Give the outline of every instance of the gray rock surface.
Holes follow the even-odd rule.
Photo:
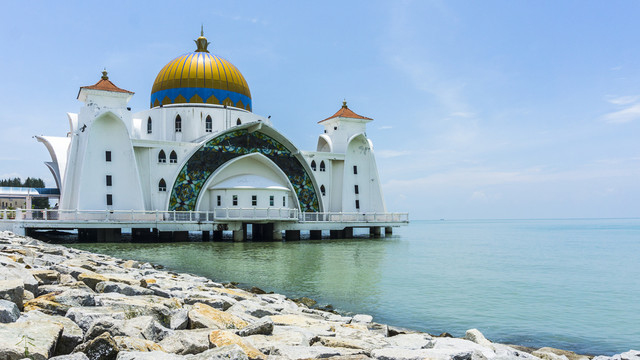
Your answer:
[[[17,305],[19,309],[23,309],[23,305],[24,285],[21,279],[10,279],[8,280],[0,280],[0,299],[5,300],[12,302]]]
[[[48,315],[38,311],[31,311],[24,314],[17,322],[30,321],[35,321],[47,323],[56,324],[63,326],[63,330],[58,340],[55,350],[55,355],[70,354],[76,346],[83,340],[83,332],[78,325],[66,317],[53,315]]]
[[[77,352],[79,353],[75,353],[66,355],[61,355],[50,358],[49,360],[89,360],[89,359],[86,354],[85,354],[81,352]]]
[[[18,307],[14,302],[6,300],[0,300],[0,323],[11,323],[17,321],[20,316],[20,311]]]
[[[0,324],[0,359],[7,360],[15,360],[29,357],[35,360],[44,360],[54,356],[55,347],[63,330],[63,325],[34,320],[25,321],[6,324]]]
[[[104,281],[96,284],[95,291],[101,293],[108,293],[113,292],[118,293],[129,296],[140,295],[154,295],[154,292],[152,290],[144,288],[140,286],[130,285],[122,283],[109,281]]]

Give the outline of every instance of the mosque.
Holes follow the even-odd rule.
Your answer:
[[[280,231],[319,230],[348,230],[353,227],[369,227],[375,232],[405,223],[389,217],[385,205],[371,140],[366,135],[366,126],[373,119],[354,113],[344,101],[336,113],[319,121],[322,128],[315,151],[302,151],[276,129],[271,119],[254,113],[250,89],[242,73],[230,62],[209,52],[209,43],[202,32],[196,43],[196,49],[172,60],[161,69],[153,83],[148,110],[133,113],[127,103],[135,93],[115,86],[105,70],[97,83],[80,88],[77,98],[84,104],[78,113],[68,113],[69,131],[65,137],[37,136],[50,152],[51,161],[46,162],[60,192],[59,209],[72,211],[145,211],[176,215],[195,211],[214,223],[212,230],[234,230],[234,237],[246,237],[247,224],[253,225],[253,234],[259,232],[268,238],[279,238]],[[313,226],[307,222],[316,219]],[[372,218],[366,214],[379,214]]]

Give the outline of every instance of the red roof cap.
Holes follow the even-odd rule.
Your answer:
[[[346,101],[343,101],[343,103],[342,108],[335,113],[335,114],[330,117],[323,120],[319,121],[319,123],[338,117],[350,118],[368,120],[374,120],[371,118],[365,117],[357,114],[348,108],[347,105]]]
[[[119,88],[108,79],[107,72],[105,69],[102,73],[103,74],[100,80],[96,84],[89,86],[84,86],[79,89],[103,90],[104,91],[120,92],[125,93],[134,94],[134,92]]]

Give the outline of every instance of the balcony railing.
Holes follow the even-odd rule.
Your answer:
[[[31,210],[21,209],[10,210],[4,209],[0,211],[0,221],[16,221],[79,222],[97,222],[156,223],[165,222],[198,223],[229,221],[294,221],[307,223],[316,222],[325,222],[364,223],[368,222],[385,223],[405,223],[409,222],[408,213],[360,213],[326,212],[300,212],[296,209],[278,208],[217,208],[211,211],[151,211],[129,210],[67,210],[35,209]]]

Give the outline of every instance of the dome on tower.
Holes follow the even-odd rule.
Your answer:
[[[150,103],[151,107],[163,105],[183,103],[203,103],[225,105],[241,108],[251,111],[252,105],[250,90],[244,77],[236,67],[227,60],[211,54],[207,49],[209,43],[201,31],[201,36],[196,40],[197,50],[184,54],[176,58],[163,67],[156,77],[152,89]]]

